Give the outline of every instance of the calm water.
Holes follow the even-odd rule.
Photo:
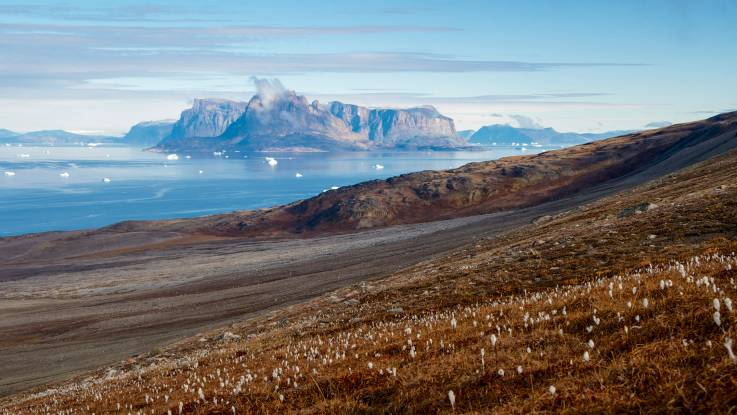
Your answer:
[[[45,231],[93,228],[125,220],[187,217],[273,206],[312,196],[334,186],[343,186],[420,170],[453,168],[474,161],[488,160],[523,152],[513,149],[495,149],[491,151],[461,152],[265,154],[230,154],[229,158],[214,158],[167,160],[166,156],[123,147],[4,147],[0,148],[0,236]],[[270,166],[265,159],[268,155],[278,160],[277,166]],[[384,165],[384,169],[375,169],[376,164]]]

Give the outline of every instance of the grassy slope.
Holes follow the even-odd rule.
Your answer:
[[[42,413],[72,408],[97,413],[177,412],[180,400],[186,413],[277,413],[296,411],[311,413],[398,412],[452,412],[448,391],[455,391],[455,411],[515,413],[544,412],[731,412],[737,404],[737,363],[731,360],[724,345],[727,338],[737,339],[734,314],[727,310],[726,298],[737,300],[735,249],[737,245],[737,154],[731,153],[716,160],[496,238],[481,240],[440,260],[426,262],[382,280],[345,288],[326,297],[226,329],[243,336],[241,340],[219,341],[215,334],[189,340],[148,356],[142,356],[60,386],[57,390],[17,396],[0,403],[0,413]],[[715,324],[713,298],[720,299],[721,326]],[[645,202],[658,205],[639,214],[629,209]],[[492,333],[499,338],[494,348],[490,338]]]

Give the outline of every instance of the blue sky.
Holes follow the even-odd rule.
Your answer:
[[[162,1],[154,3],[135,1],[25,1],[21,3],[0,1],[0,126],[21,131],[55,128],[86,132],[122,133],[137,121],[174,118],[196,97],[222,97],[247,100],[253,93],[252,76],[278,78],[289,88],[320,101],[339,100],[366,105],[399,107],[429,104],[455,119],[459,130],[498,122],[580,131],[641,128],[652,122],[682,122],[737,108],[737,24],[737,2],[731,1],[410,1],[318,1]]]

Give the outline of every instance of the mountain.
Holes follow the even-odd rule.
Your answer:
[[[165,151],[209,151],[235,149],[250,151],[301,151],[452,148],[465,145],[464,141],[456,136],[453,120],[440,114],[435,108],[429,106],[405,109],[371,108],[337,102],[331,102],[324,105],[316,101],[311,102],[292,91],[282,91],[277,94],[256,94],[247,104],[222,101],[206,105],[198,99],[193,108],[182,113],[170,136],[161,142],[158,148]]]
[[[19,135],[20,134],[6,129],[0,129],[0,140],[5,140],[10,139]]]
[[[580,144],[630,133],[633,131],[618,130],[599,133],[585,133],[559,132],[552,128],[533,129],[531,128],[519,128],[503,124],[495,124],[482,127],[469,137],[469,142],[474,144],[491,145],[506,145],[529,144],[535,143],[545,145],[565,145]]]
[[[44,130],[25,133],[12,133],[7,136],[0,134],[0,142],[7,143],[15,143],[33,145],[77,145],[91,143],[104,143],[119,142],[120,139],[116,137],[97,135],[86,135],[73,133],[62,130]]]
[[[133,146],[148,147],[154,146],[170,135],[176,121],[170,120],[163,120],[161,121],[147,121],[139,123],[133,126],[123,138],[122,140],[124,144]]]
[[[162,141],[166,146],[176,148],[185,148],[189,146],[189,141],[193,142],[200,139],[208,139],[220,136],[227,128],[243,114],[248,103],[223,99],[195,99],[192,107],[182,112],[180,117],[173,126],[171,134]]]
[[[457,131],[457,136],[466,140],[468,140],[476,131],[477,130],[472,130],[468,129],[470,130],[465,130]]]
[[[660,176],[737,147],[737,111],[702,120],[655,130],[649,130],[534,155],[508,157],[492,161],[468,164],[452,170],[410,173],[384,180],[370,181],[325,192],[311,198],[271,209],[210,216],[188,221],[154,222],[131,222],[114,225],[113,230],[159,230],[226,235],[253,236],[299,234],[313,234],[354,231],[360,229],[434,221],[522,208],[583,192],[591,195],[599,184],[610,190],[618,185],[640,182]]]

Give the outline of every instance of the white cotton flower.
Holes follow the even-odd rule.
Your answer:
[[[457,326],[457,322],[455,318],[452,318],[451,322],[451,326],[454,330]]]
[[[373,364],[372,362],[368,362],[368,367],[369,369],[373,369]]]
[[[551,395],[555,395],[556,393],[556,387],[554,385],[550,385],[548,390]]]
[[[713,307],[714,307],[716,311],[720,311],[720,300],[718,298],[714,298],[713,301]]]
[[[505,372],[504,371],[501,367],[499,370],[498,368],[497,374],[502,377],[503,377]]]
[[[590,360],[590,356],[588,351],[585,351],[583,355],[583,358],[584,362],[589,362]]]
[[[732,312],[732,300],[728,297],[723,300],[725,305],[725,306],[730,313]]]
[[[448,397],[452,408],[454,409],[455,407],[455,394],[451,389],[448,393]]]
[[[716,325],[719,326],[721,325],[720,311],[715,311],[713,315],[713,319]]]
[[[643,298],[642,303],[644,308],[648,308],[649,304],[649,300],[647,298]]]
[[[490,336],[490,340],[492,347],[496,347],[495,346],[497,342],[497,338],[495,334],[491,334]]]
[[[592,349],[596,346],[595,345],[594,341],[590,339],[587,343],[588,347]]]
[[[523,367],[520,365],[519,364],[516,368],[516,370],[518,374],[522,374],[523,372]]]

